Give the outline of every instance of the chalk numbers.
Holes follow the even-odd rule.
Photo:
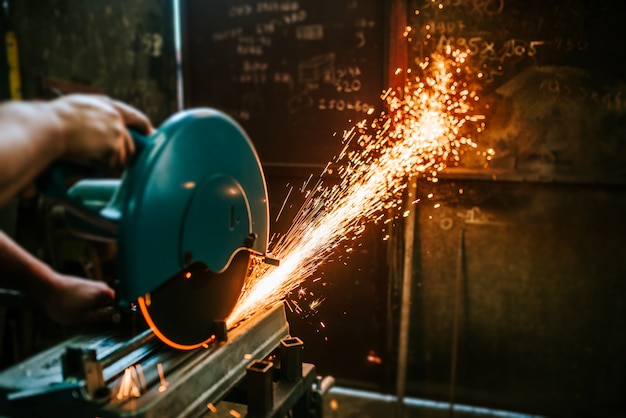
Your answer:
[[[158,57],[162,56],[163,40],[162,36],[158,33],[145,33],[142,37],[142,44],[144,53],[153,57]]]
[[[333,83],[336,89],[337,93],[346,94],[351,94],[359,92],[362,87],[361,77],[362,73],[361,69],[357,66],[350,66],[346,68],[336,68],[333,72]],[[353,111],[366,113],[373,107],[361,100],[340,98],[321,98],[318,102],[318,110],[345,111]]]
[[[318,102],[318,109],[323,110],[346,111],[346,110],[359,112],[368,113],[372,107],[372,106],[360,100],[354,100],[356,101],[341,99],[333,99],[321,98]]]

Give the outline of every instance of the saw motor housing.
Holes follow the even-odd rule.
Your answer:
[[[229,278],[226,274],[234,259],[242,259],[241,252],[261,256],[267,256],[269,233],[269,206],[264,174],[254,146],[243,130],[233,119],[216,109],[201,108],[182,111],[172,116],[152,135],[145,137],[133,134],[138,151],[120,179],[83,179],[69,189],[66,196],[72,205],[85,207],[92,216],[70,216],[69,223],[75,233],[92,239],[115,240],[117,244],[117,269],[116,296],[121,306],[130,306],[139,298],[157,290],[174,278],[188,278],[199,269],[210,272],[217,284],[211,285],[212,293],[228,288],[227,280],[243,281],[244,277]],[[238,291],[224,290],[230,296],[222,298],[217,295],[211,298],[212,303],[222,304],[215,315],[222,316],[233,309],[242,285],[236,284]],[[175,310],[189,300],[170,300],[168,309]],[[245,275],[248,269],[242,267],[240,260],[236,275]],[[215,316],[214,320],[226,320]]]

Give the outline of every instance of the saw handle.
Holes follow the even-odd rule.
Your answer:
[[[117,214],[112,211],[101,210],[114,199],[119,185],[119,180],[85,180],[80,190],[80,199],[69,195],[68,180],[78,177],[83,178],[89,175],[89,167],[63,162],[55,162],[49,166],[36,181],[37,186],[43,194],[57,201],[78,220],[73,222],[80,226],[75,229],[82,230],[89,230],[88,234],[93,238],[110,239],[117,235]],[[135,147],[135,153],[127,165],[131,167],[150,142],[151,136],[143,135],[129,128]]]
[[[82,165],[58,161],[51,164],[39,177],[36,181],[37,188],[46,196],[59,200],[63,203],[69,199],[67,183],[69,179],[77,177],[84,177],[89,174],[89,168]],[[132,138],[135,146],[135,152],[128,164],[132,164],[134,161],[148,145],[150,137],[141,134],[136,131],[129,129]],[[72,199],[70,199],[72,204],[76,202]]]

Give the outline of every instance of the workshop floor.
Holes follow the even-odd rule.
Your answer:
[[[451,411],[447,403],[430,401],[410,398],[406,398],[403,410],[399,410],[397,400],[392,396],[334,386],[323,397],[323,418],[487,418],[542,418],[537,416],[513,412],[473,407],[465,405],[458,405]],[[228,402],[220,402],[212,411],[208,411],[199,418],[238,418],[247,416],[247,409],[244,405]]]
[[[404,410],[400,409],[396,398],[392,396],[362,391],[353,390],[340,387],[333,387],[324,397],[324,418],[471,418],[493,417],[504,418],[536,418],[534,416],[512,412],[472,407],[464,405],[456,405],[454,410],[450,410],[449,404],[445,403],[414,399],[405,399]]]

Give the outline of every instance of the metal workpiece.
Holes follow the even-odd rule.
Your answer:
[[[245,376],[229,389],[228,393],[217,403],[208,402],[205,406],[205,412],[198,417],[207,418],[231,418],[235,416],[250,418],[283,418],[287,416],[294,418],[323,418],[323,396],[334,384],[334,378],[330,376],[323,377],[316,375],[315,365],[302,362],[303,341],[290,335],[281,339],[279,344],[265,357],[248,357]],[[294,376],[293,371],[298,371],[298,375]]]
[[[273,417],[277,418],[286,416],[291,411],[293,418],[321,418],[322,416],[315,411],[321,410],[321,405],[315,404],[313,396],[316,379],[316,373],[315,366],[307,363],[303,363],[302,368],[302,374],[300,378],[292,382],[284,380],[279,380],[273,384],[273,406],[272,410],[263,414],[258,414],[253,411],[248,411],[247,418]]]
[[[270,412],[274,406],[273,401],[273,393],[272,370],[274,365],[271,361],[261,360],[255,360],[246,367],[247,372],[246,376],[247,380],[247,399],[248,413],[261,416]]]
[[[302,357],[304,344],[298,337],[292,337],[281,340],[280,345],[280,361],[282,377],[291,382],[302,376]]]
[[[65,352],[62,356],[62,368],[63,380],[66,382],[77,382],[83,389],[83,396],[86,401],[105,402],[110,394],[110,390],[106,387],[103,374],[103,364],[97,360],[97,354],[95,349],[70,346],[66,348]]]
[[[106,367],[129,354],[135,351],[140,347],[144,345],[155,338],[155,336],[151,330],[147,329],[137,335],[121,345],[114,350],[112,350],[100,360],[105,368]]]
[[[232,409],[248,418],[281,418],[287,416],[295,418],[323,418],[323,404],[322,397],[334,383],[334,379],[330,376],[322,378],[316,375],[316,370],[313,364],[303,363],[302,356],[304,346],[303,341],[296,337],[289,336],[282,339],[274,351],[267,358],[254,360],[247,366],[246,378],[235,387],[231,391],[224,399],[226,408],[218,408],[206,417],[212,416],[221,417],[230,417]]]
[[[14,418],[40,416],[83,417],[87,416],[114,417],[196,417],[207,411],[207,405],[217,404],[246,377],[246,370],[253,360],[267,358],[290,333],[283,305],[279,304],[273,308],[250,318],[228,332],[228,341],[217,341],[206,348],[188,351],[172,349],[145,332],[126,340],[114,336],[100,337],[78,336],[62,343],[0,373],[0,415]],[[66,355],[68,347],[82,359],[85,355],[95,367],[101,367],[104,384],[97,393],[107,392],[104,400],[87,395],[87,376],[76,378],[77,372],[66,380],[61,359]],[[117,350],[125,353],[121,355],[116,354]]]
[[[287,380],[281,370],[273,362],[265,360],[255,360],[249,366],[246,378],[224,398],[225,409],[218,405],[215,411],[205,417],[230,417],[230,410],[238,411],[247,418],[281,418],[289,415],[295,418],[322,418],[322,401],[321,394],[318,390],[318,379],[314,365],[307,363],[302,363],[301,367],[302,373],[298,378],[291,381]]]

